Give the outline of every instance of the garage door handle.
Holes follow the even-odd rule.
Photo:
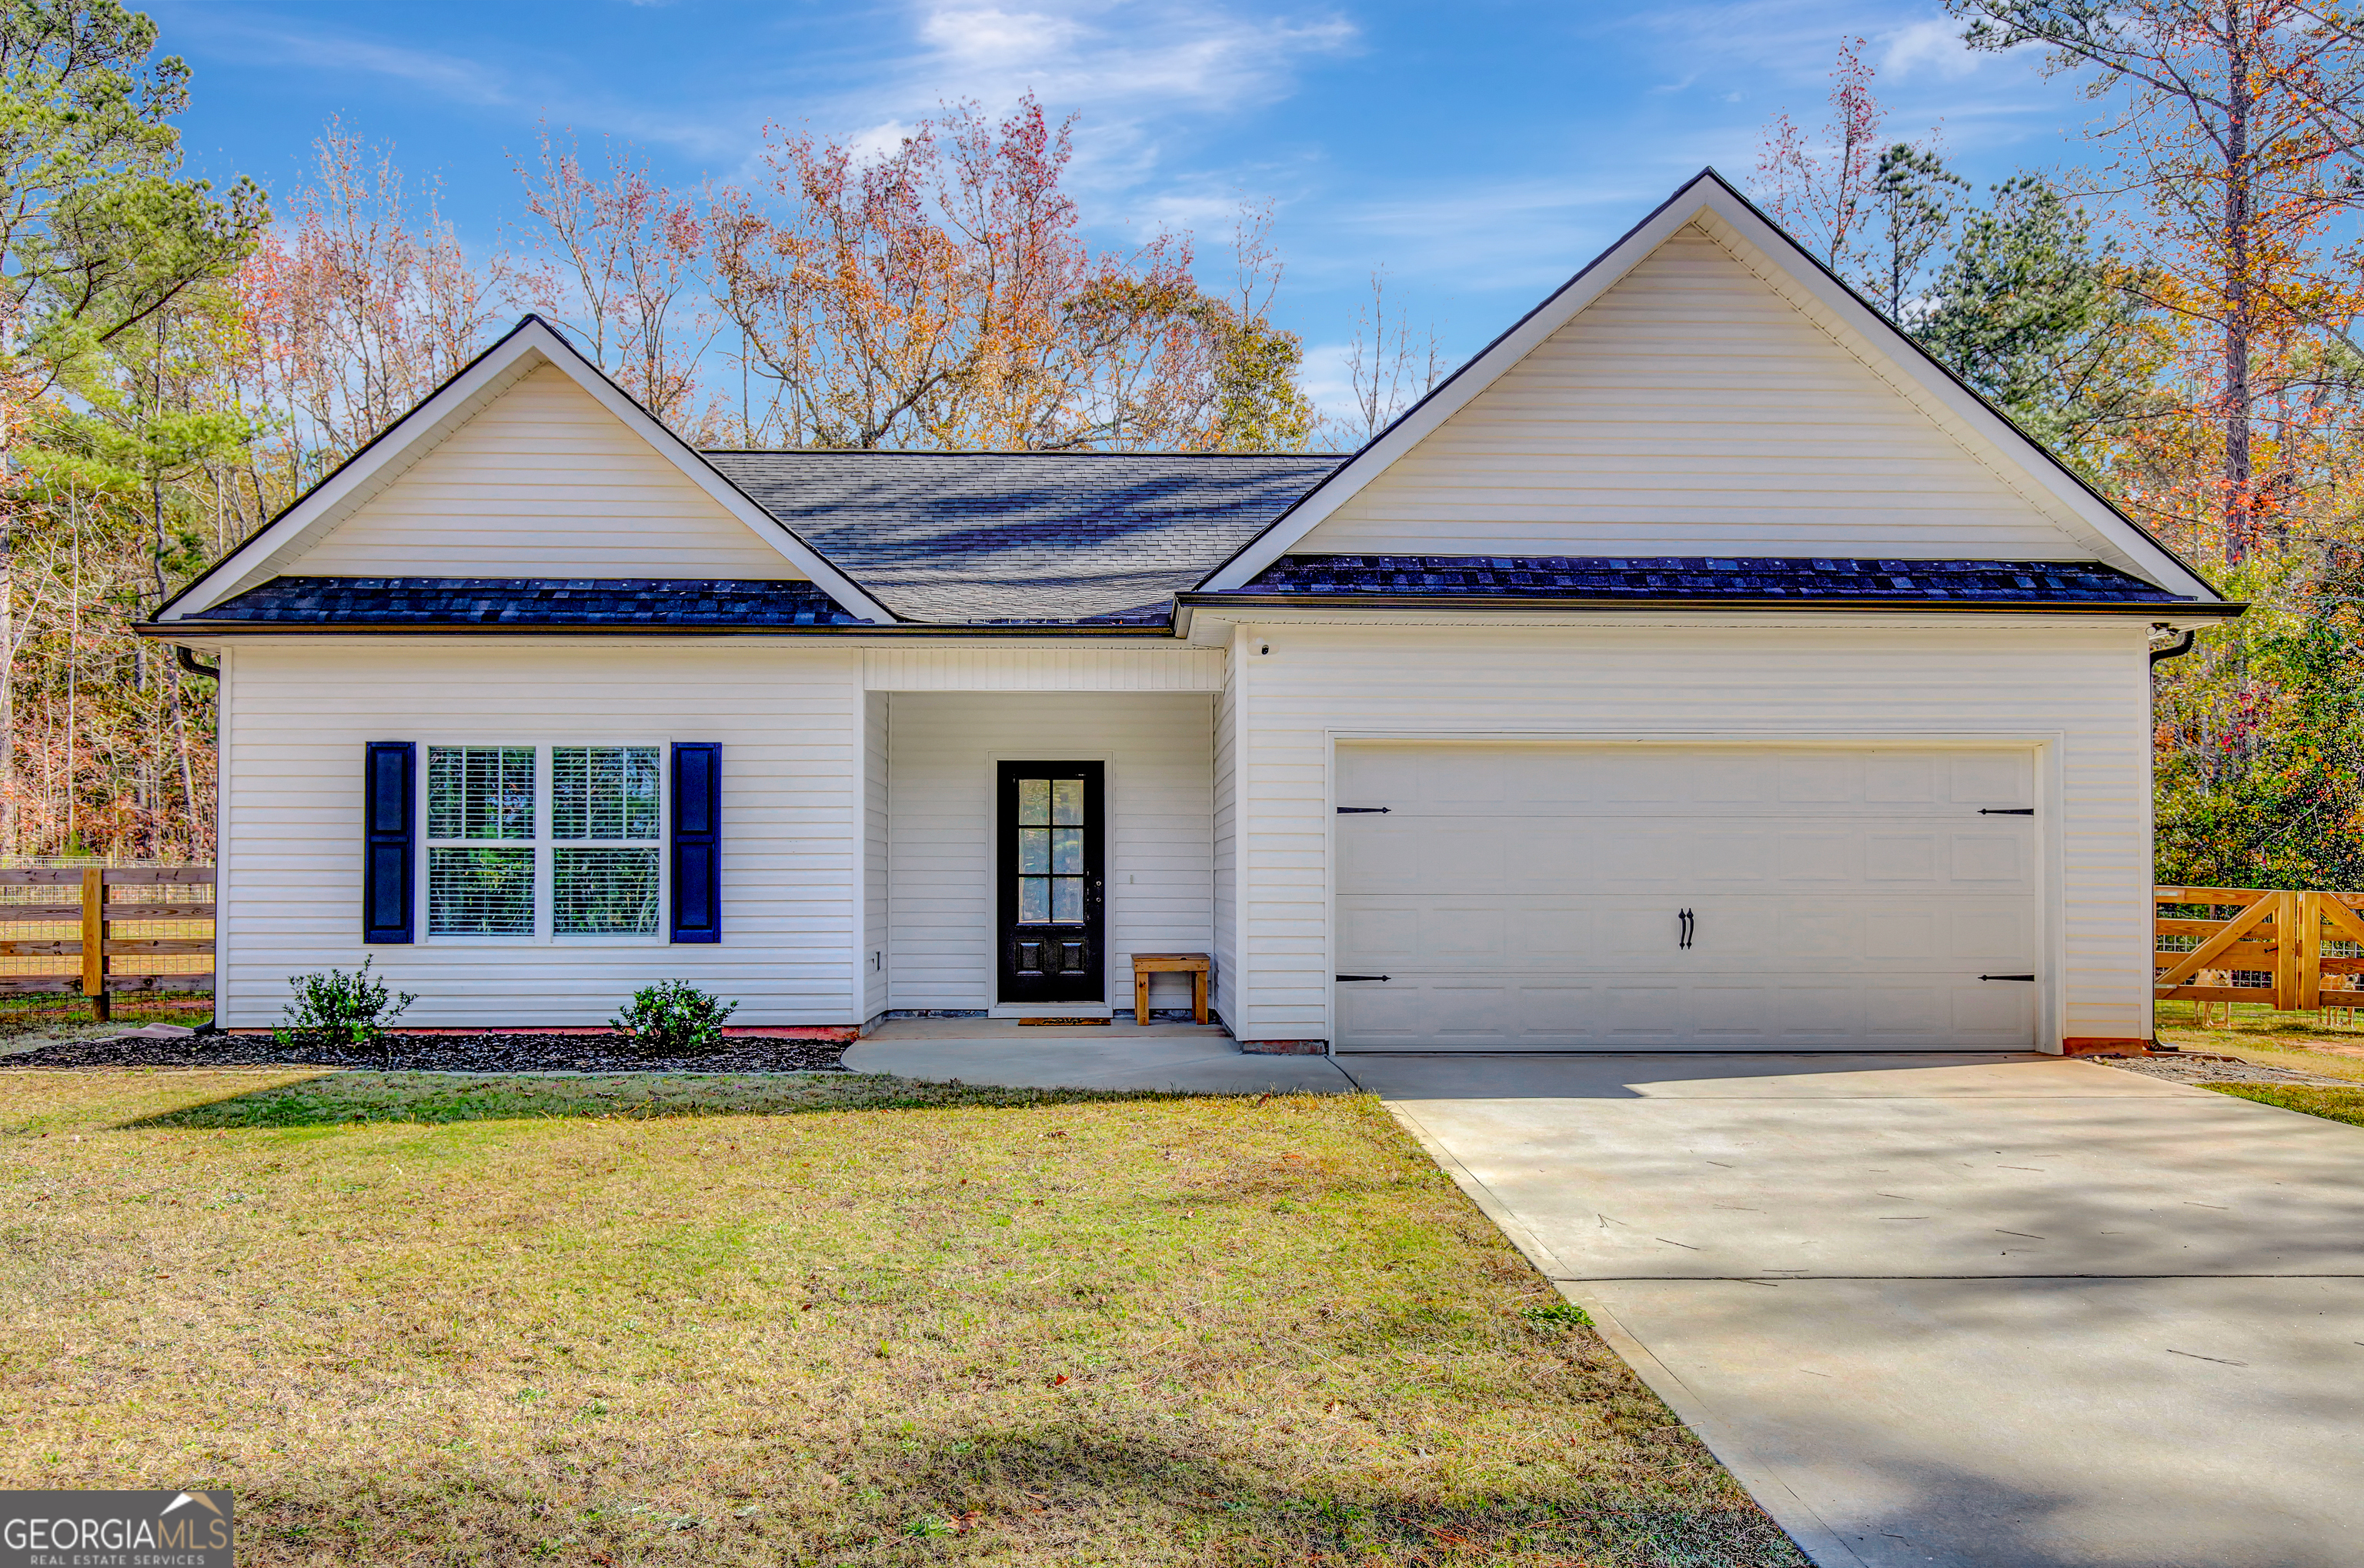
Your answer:
[[[1392,977],[1383,974],[1337,974],[1333,976],[1335,982],[1344,983],[1365,982],[1387,982]]]
[[[1695,917],[1692,910],[1685,908],[1678,912],[1679,935],[1678,945],[1681,949],[1688,950],[1692,946],[1695,926]]]
[[[1982,981],[1998,981],[2029,983],[2034,983],[2037,976],[2032,974],[1982,974],[1977,978]]]

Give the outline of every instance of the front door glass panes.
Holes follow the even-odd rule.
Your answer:
[[[1019,921],[1023,924],[1081,924],[1084,919],[1084,783],[1080,780],[1020,779],[1018,784],[1017,868]]]

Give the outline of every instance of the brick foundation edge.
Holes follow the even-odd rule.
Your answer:
[[[1243,1040],[1238,1042],[1243,1054],[1313,1055],[1326,1054],[1329,1043],[1323,1040]]]
[[[2063,1053],[2069,1056],[2106,1052],[2147,1052],[2154,1042],[2147,1037],[2068,1037],[2062,1040]]]

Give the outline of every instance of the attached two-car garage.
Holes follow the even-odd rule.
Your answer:
[[[2045,981],[2033,750],[1986,746],[1583,745],[1422,742],[1340,744],[1335,773],[1338,1050],[2034,1050]]]

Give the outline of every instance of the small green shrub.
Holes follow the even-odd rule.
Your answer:
[[[724,1002],[689,982],[666,981],[641,989],[611,1021],[613,1027],[629,1034],[635,1052],[651,1057],[675,1057],[705,1054],[719,1051],[723,1045],[722,1023],[737,1009],[737,1002]]]
[[[379,1044],[385,1028],[417,998],[414,994],[393,992],[385,981],[371,976],[372,959],[365,958],[360,969],[349,973],[336,969],[289,977],[295,998],[284,1010],[282,1025],[273,1031],[278,1043],[289,1048],[352,1050]]]
[[[1542,1327],[1563,1329],[1591,1326],[1592,1321],[1586,1310],[1574,1303],[1563,1302],[1525,1309],[1522,1316]]]

